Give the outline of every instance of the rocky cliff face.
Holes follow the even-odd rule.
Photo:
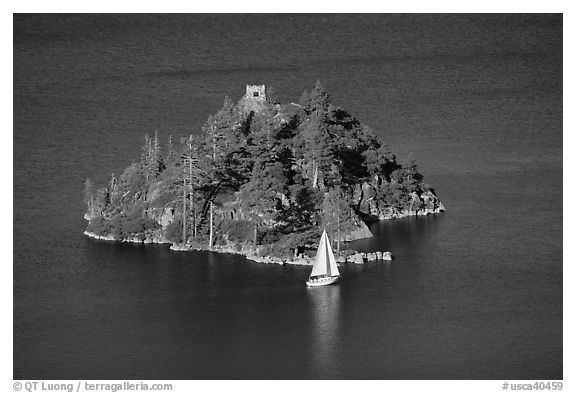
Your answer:
[[[365,222],[353,212],[351,212],[349,225],[342,225],[343,228],[350,228],[346,230],[341,230],[339,237],[337,233],[332,234],[334,241],[339,240],[345,242],[368,238],[373,236]]]
[[[405,206],[401,207],[392,206],[386,203],[386,199],[379,187],[373,183],[365,182],[355,187],[352,200],[357,209],[358,213],[362,215],[365,220],[370,221],[375,221],[399,218],[410,216],[424,216],[430,214],[440,213],[445,211],[444,207],[442,203],[430,189],[418,195],[417,191],[410,194],[410,200]]]
[[[341,222],[341,229],[339,237],[336,232],[331,235],[334,241],[338,240],[347,242],[371,237],[373,236],[363,219],[351,209],[349,209],[348,219]],[[255,215],[259,216],[262,223],[269,228],[277,226],[279,223],[265,214],[254,209],[246,211],[241,208],[240,201],[237,196],[235,200],[228,203],[223,206],[215,208],[214,213],[220,217],[226,217],[234,219],[248,220]],[[282,204],[288,205],[288,199],[282,194],[278,194]],[[164,213],[161,218],[165,219],[170,217],[169,213]],[[159,220],[158,222],[165,226]]]
[[[153,208],[148,210],[147,213],[148,217],[158,223],[162,228],[162,230],[165,230],[167,226],[171,224],[175,219],[175,207],[167,207],[165,208]]]

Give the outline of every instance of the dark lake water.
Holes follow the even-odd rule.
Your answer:
[[[14,256],[14,379],[562,379],[562,368],[562,17],[552,15],[496,16],[433,15],[257,15],[47,16],[14,16]],[[371,228],[375,236],[350,246],[367,251],[385,249],[395,254],[394,262],[341,267],[343,278],[340,285],[309,290],[304,285],[310,268],[255,264],[236,256],[207,253],[172,253],[166,246],[113,244],[84,238],[83,181],[89,176],[100,186],[139,157],[144,134],[157,130],[162,138],[198,132],[209,114],[217,112],[225,95],[238,100],[249,83],[273,85],[282,102],[297,101],[303,90],[312,88],[319,78],[337,103],[374,129],[402,160],[413,158],[448,210],[444,215],[379,223]]]

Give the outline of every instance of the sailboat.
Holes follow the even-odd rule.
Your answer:
[[[340,277],[339,271],[333,253],[326,231],[324,230],[319,244],[315,260],[312,271],[308,280],[306,283],[309,287],[329,285],[337,282]]]

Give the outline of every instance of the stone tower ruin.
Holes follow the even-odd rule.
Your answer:
[[[247,85],[246,88],[246,93],[245,97],[249,99],[261,101],[266,101],[266,96],[265,85]]]

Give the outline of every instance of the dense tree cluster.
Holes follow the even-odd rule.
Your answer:
[[[272,247],[288,252],[317,238],[322,226],[333,232],[353,230],[358,207],[353,202],[354,189],[366,182],[376,183],[380,200],[392,208],[401,209],[410,203],[413,191],[419,194],[429,190],[413,162],[403,168],[389,149],[371,130],[345,111],[331,103],[329,95],[319,81],[312,90],[303,94],[298,105],[283,105],[271,101],[263,104],[260,110],[250,112],[226,97],[221,110],[209,117],[198,135],[189,135],[176,141],[170,136],[167,145],[162,148],[157,133],[151,138],[146,135],[140,160],[127,167],[118,179],[113,176],[107,186],[96,190],[89,178],[85,184],[85,200],[87,204],[88,231],[101,235],[112,235],[118,239],[160,236],[175,243],[201,243],[211,245],[225,241]]]

